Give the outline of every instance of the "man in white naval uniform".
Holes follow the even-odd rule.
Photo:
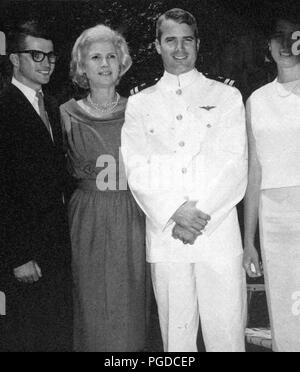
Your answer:
[[[129,98],[122,135],[122,151],[130,187],[138,203],[146,214],[147,228],[147,259],[151,264],[152,282],[157,303],[164,350],[171,352],[197,352],[196,340],[200,316],[206,351],[244,351],[245,303],[246,292],[245,275],[242,266],[242,246],[236,208],[237,203],[243,198],[247,181],[247,156],[244,109],[239,91],[224,84],[208,79],[195,69],[195,65],[199,44],[197,25],[194,17],[188,12],[173,8],[158,19],[156,47],[163,60],[165,73],[157,84]]]

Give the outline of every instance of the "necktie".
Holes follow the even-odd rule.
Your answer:
[[[38,99],[38,104],[40,115],[40,116],[46,127],[52,139],[53,140],[51,127],[47,113],[45,109],[44,100],[43,95],[41,91],[37,91],[36,95]]]

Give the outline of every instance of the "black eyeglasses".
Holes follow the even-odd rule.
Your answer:
[[[47,56],[49,63],[54,64],[56,63],[58,57],[57,56],[53,51],[46,53],[43,52],[38,50],[26,50],[22,51],[18,51],[14,53],[26,53],[30,54],[34,62],[42,62]]]

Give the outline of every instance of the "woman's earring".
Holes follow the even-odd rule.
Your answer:
[[[85,71],[82,75],[83,80],[85,85],[89,86],[89,82],[86,74]]]

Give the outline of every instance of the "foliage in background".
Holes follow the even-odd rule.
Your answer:
[[[160,14],[173,7],[181,7],[193,13],[197,17],[201,39],[201,46],[197,66],[200,70],[216,74],[224,74],[228,77],[241,81],[247,86],[247,77],[243,76],[243,70],[248,70],[255,76],[257,72],[255,66],[263,63],[263,54],[257,53],[258,47],[252,43],[253,39],[260,40],[255,32],[259,18],[255,8],[251,9],[256,18],[251,17],[249,5],[257,0],[238,1],[244,3],[245,9],[240,4],[237,13],[236,1],[208,0],[55,0],[1,0],[0,7],[0,30],[7,32],[21,19],[29,17],[39,17],[49,24],[53,31],[54,39],[60,58],[50,86],[51,90],[63,100],[75,92],[69,80],[69,62],[71,49],[76,39],[84,29],[91,27],[99,23],[104,23],[120,31],[128,41],[133,59],[133,66],[122,80],[120,86],[121,93],[128,94],[130,88],[143,82],[148,82],[161,75],[162,71],[161,61],[154,48],[155,32],[155,22]],[[265,2],[268,0],[259,0]]]

